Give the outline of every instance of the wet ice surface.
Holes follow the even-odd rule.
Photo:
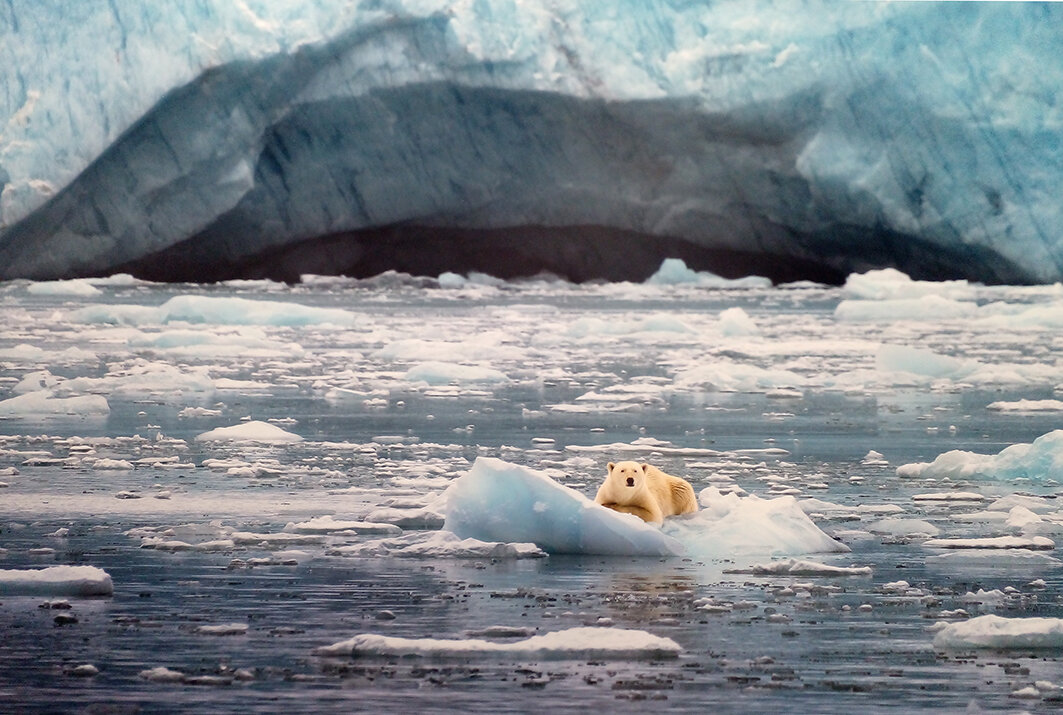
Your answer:
[[[671,707],[832,712],[903,707],[1053,708],[1062,679],[1058,648],[935,648],[936,623],[965,623],[978,616],[1063,618],[1063,585],[1055,544],[1063,527],[1059,455],[1048,437],[1018,472],[1014,460],[953,457],[940,463],[986,465],[966,472],[924,468],[952,449],[993,456],[1061,426],[1051,401],[1060,399],[1063,295],[1058,287],[986,289],[963,285],[854,284],[850,289],[629,285],[586,286],[448,281],[449,290],[398,279],[363,282],[319,279],[302,285],[158,286],[119,280],[98,282],[96,295],[77,285],[0,285],[0,567],[4,572],[67,565],[102,568],[113,580],[113,596],[86,598],[66,593],[0,596],[0,696],[31,709],[79,710],[93,706],[257,711],[444,710],[639,708],[656,699]],[[717,531],[728,552],[672,557],[549,555],[456,548],[443,531],[442,493],[483,455],[530,467],[592,498],[610,460],[647,460],[719,498],[794,498],[817,526],[852,549],[849,553],[800,553],[790,545],[750,547],[741,529]],[[585,626],[639,631],[680,644],[679,656],[528,657],[515,647],[471,655],[324,655],[322,649],[362,634],[411,639],[481,639],[505,644]]]

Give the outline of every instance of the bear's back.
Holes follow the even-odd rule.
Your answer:
[[[654,493],[665,516],[685,514],[698,511],[697,499],[692,486],[684,479],[666,473],[651,465],[647,465],[647,478],[650,488]]]

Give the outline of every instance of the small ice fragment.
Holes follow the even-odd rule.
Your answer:
[[[166,683],[182,682],[186,675],[179,671],[160,666],[155,668],[140,671],[139,677],[153,682]]]
[[[248,625],[243,623],[228,623],[230,624],[208,625],[200,626],[195,629],[198,633],[221,636],[240,635],[246,634],[248,629]]]

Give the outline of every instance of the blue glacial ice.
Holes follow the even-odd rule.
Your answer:
[[[962,450],[953,450],[940,454],[931,462],[910,463],[899,467],[897,471],[900,477],[921,478],[930,477],[960,479],[976,478],[1011,479],[1024,479],[1038,482],[1063,478],[1063,430],[1053,430],[1028,443],[1012,444],[996,454],[983,454]]]
[[[381,0],[361,3],[327,0],[149,5],[127,0],[59,4],[12,0],[0,12],[0,277],[59,278],[128,270],[151,278],[204,280],[251,274],[293,279],[304,273],[371,275],[392,267],[423,275],[476,270],[507,276],[546,270],[572,278],[646,278],[668,254],[719,273],[839,281],[850,271],[892,264],[918,277],[958,277],[990,282],[1051,282],[1063,278],[1060,210],[1063,38],[1059,4],[1021,3],[626,2]]]

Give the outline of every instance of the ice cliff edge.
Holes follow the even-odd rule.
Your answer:
[[[829,279],[856,270],[892,264],[917,277],[966,277],[991,282],[1049,282],[1063,279],[1063,233],[1058,188],[1063,182],[1063,64],[1063,6],[1035,3],[578,2],[574,0],[425,0],[148,3],[120,0],[69,3],[10,0],[0,14],[0,278],[52,278],[130,270],[150,278],[207,280],[248,274],[287,278],[306,272],[485,270],[502,275],[549,270],[574,278],[645,278],[666,254],[718,272]]]

